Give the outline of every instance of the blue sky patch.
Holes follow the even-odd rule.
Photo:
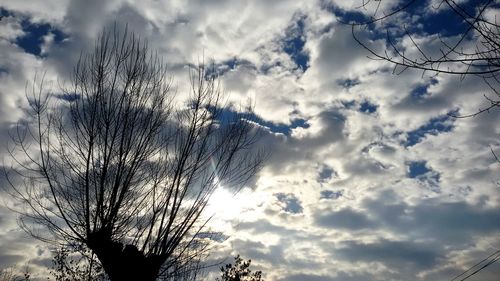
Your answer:
[[[408,177],[411,178],[416,178],[425,174],[431,171],[431,169],[427,168],[426,163],[426,161],[414,161],[408,163]]]
[[[286,193],[275,193],[274,195],[277,199],[280,202],[284,204],[283,209],[286,212],[294,214],[302,213],[303,209],[302,205],[301,207],[301,202],[296,198],[294,194],[290,193],[284,194]]]
[[[447,115],[443,115],[432,119],[427,123],[415,130],[407,132],[407,137],[404,143],[404,147],[409,147],[414,145],[420,142],[424,139],[426,135],[437,135],[441,133],[448,132],[452,131],[454,127],[453,121],[454,121],[453,117]]]
[[[299,68],[305,71],[308,69],[309,59],[309,55],[304,49],[305,44],[306,40],[304,29],[305,25],[304,21],[305,17],[301,17],[289,27],[288,27],[285,33],[285,37],[282,42],[282,47],[284,52],[287,53],[297,66]]]
[[[465,23],[456,13],[452,11],[447,7],[438,13],[433,13],[424,18],[426,20],[422,20],[418,23],[422,25],[422,31],[428,34],[439,34],[442,36],[453,36],[461,34],[468,28],[468,24]]]
[[[55,43],[60,43],[67,37],[62,31],[55,28],[51,25],[46,23],[33,23],[28,19],[24,19],[21,23],[22,28],[25,34],[17,39],[15,43],[20,47],[26,52],[37,56],[41,56],[41,44],[43,44],[43,37],[49,34],[49,33],[53,34]]]
[[[421,84],[417,85],[415,88],[414,87],[410,93],[410,96],[417,99],[424,98],[428,93],[428,88],[432,85],[434,85],[438,83],[438,80],[434,79],[431,79],[429,83]]]
[[[323,9],[335,15],[342,24],[360,23],[364,23],[369,22],[373,20],[372,15],[366,14],[362,12],[362,8],[355,10],[345,10],[327,1],[323,1],[322,6]],[[363,27],[363,28],[367,27],[366,31],[369,31],[371,35],[370,38],[374,40],[381,39],[385,39],[387,35],[386,28],[390,28],[394,26],[393,22],[387,21],[385,24],[385,28],[380,28],[380,26],[375,24],[371,23]]]
[[[408,178],[416,179],[422,183],[426,184],[432,191],[436,192],[440,192],[439,181],[440,183],[440,174],[428,167],[426,161],[412,161],[407,163],[407,169],[408,173],[407,174]]]
[[[282,66],[282,63],[279,61],[275,61],[277,62],[269,63],[264,62],[259,69],[260,72],[265,75],[268,75],[273,68]]]
[[[255,115],[256,119],[252,120],[266,127],[270,128],[271,131],[277,133],[281,133],[288,136],[291,134],[292,129],[299,128],[297,127],[308,128],[310,126],[305,119],[296,119],[292,120],[290,125],[279,123],[275,123],[268,121],[265,120]]]
[[[417,34],[439,34],[444,37],[453,36],[461,34],[469,28],[468,24],[455,12],[444,3],[437,9],[439,4],[436,4],[435,9],[430,12],[427,11],[429,3],[426,1],[415,1],[415,3],[409,6],[405,11],[408,17],[412,17],[417,20],[417,24],[413,24],[405,26],[410,33]],[[468,1],[460,1],[460,8],[464,11],[472,15],[476,13],[476,9],[483,6],[487,2],[491,2],[488,0],[470,0]],[[418,18],[413,16],[418,15]]]
[[[429,1],[403,1],[391,9],[387,10],[378,9],[375,14],[366,13],[367,11],[362,8],[351,10],[344,10],[327,1],[323,1],[323,9],[324,9],[336,15],[342,23],[365,23],[384,16],[404,6],[407,6],[395,16],[382,22],[382,27],[378,24],[371,23],[363,26],[370,34],[370,39],[375,40],[381,39],[386,41],[388,31],[391,41],[396,42],[407,36],[407,32],[413,36],[423,36],[431,34],[438,34],[442,37],[458,36],[468,30],[469,26],[459,15],[444,3],[438,4],[429,11]],[[478,9],[491,0],[470,0],[468,1],[460,1],[460,8],[469,14],[474,15]],[[406,24],[401,26],[401,17]],[[368,5],[371,10],[375,8],[374,5]],[[449,41],[448,44],[453,45],[453,41]]]
[[[13,16],[13,14],[9,11],[1,7],[0,8],[0,16],[5,17]]]
[[[200,232],[196,234],[196,237],[204,239],[209,239],[213,241],[220,242],[222,242],[228,239],[229,236],[226,235],[221,232],[214,232],[207,231],[203,232]]]
[[[319,169],[317,178],[318,182],[323,183],[327,182],[333,178],[338,176],[336,172],[334,169],[327,165],[321,165]]]
[[[378,106],[369,102],[370,101],[364,101],[360,104],[359,109],[359,111],[365,113],[370,114],[376,112]]]
[[[292,129],[299,128],[297,127],[308,128],[310,126],[305,119],[298,118],[291,120],[291,124],[275,123],[265,120],[259,116],[254,113],[244,113],[236,112],[233,108],[225,108],[221,109],[220,117],[218,118],[221,123],[230,122],[238,118],[243,118],[257,123],[262,126],[269,128],[271,132],[277,133],[281,133],[288,136],[291,134]]]
[[[212,78],[221,76],[230,71],[234,70],[240,66],[244,65],[247,66],[254,67],[254,66],[250,61],[246,60],[239,59],[236,57],[235,57],[219,62],[208,63],[205,67],[205,79],[208,79],[207,80]]]
[[[347,89],[348,89],[360,84],[361,82],[360,83],[359,79],[351,79],[347,78],[349,79],[345,79],[339,80],[338,79],[337,84]]]
[[[226,67],[222,67],[225,69],[231,70],[235,69],[238,64],[238,61],[236,57],[222,62],[221,65]]]
[[[360,11],[362,10],[345,10],[335,5],[329,1],[322,1],[322,8],[327,11],[334,14],[338,17],[340,22],[347,23],[354,23],[365,22],[370,20],[371,19]]]
[[[411,96],[414,98],[422,98],[426,96],[427,94],[427,90],[429,86],[428,84],[421,84],[416,87],[410,92],[410,96]]]
[[[343,101],[341,102],[344,107],[344,108],[348,109],[352,109],[353,108],[356,106],[356,101],[352,100],[350,101]]]
[[[324,190],[320,192],[320,199],[337,199],[343,196],[343,192],[342,190],[338,191],[326,190]]]
[[[72,102],[77,100],[82,96],[79,94],[74,93],[70,94],[66,93],[67,94],[58,94],[54,95],[55,98],[69,102]]]

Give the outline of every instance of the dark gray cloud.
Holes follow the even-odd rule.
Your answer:
[[[284,245],[277,245],[267,246],[262,243],[246,240],[238,239],[234,239],[231,243],[233,249],[239,249],[238,251],[241,255],[247,259],[251,259],[262,265],[267,267],[271,267],[276,264],[285,264],[286,262],[283,256],[284,250],[285,250]]]
[[[32,22],[43,22],[65,33],[68,37],[59,42],[43,41],[44,59],[26,53],[13,43],[23,32],[18,18],[8,17],[9,24],[0,24],[0,143],[8,142],[8,130],[17,120],[26,120],[24,89],[26,81],[32,80],[36,69],[49,69],[48,77],[54,81],[67,79],[81,51],[90,49],[98,32],[104,27],[127,23],[130,29],[149,41],[150,45],[164,56],[181,97],[186,93],[186,65],[197,62],[204,55],[208,61],[214,61],[231,104],[252,98],[262,125],[275,126],[264,130],[261,146],[271,153],[261,174],[248,185],[256,187],[255,204],[233,222],[226,241],[221,243],[225,253],[240,253],[270,277],[265,280],[408,280],[408,276],[420,280],[446,280],[481,259],[493,248],[498,247],[500,223],[498,166],[488,147],[500,152],[498,125],[500,109],[469,119],[451,121],[440,118],[452,110],[465,115],[489,104],[481,95],[490,91],[478,78],[469,77],[464,80],[442,76],[422,79],[421,73],[411,70],[395,77],[386,64],[366,58],[367,52],[355,44],[349,27],[337,24],[332,4],[348,10],[349,1],[229,1],[114,1],[48,0],[42,4],[15,0],[5,0],[6,7],[21,14]],[[25,261],[31,254],[30,247],[37,242],[27,241],[15,225],[15,215],[0,207],[0,266]],[[412,176],[408,169],[411,163],[424,163],[420,175]],[[492,272],[480,276],[485,280],[496,280],[500,269],[492,267]],[[367,29],[358,33],[363,40],[373,34]],[[383,41],[373,41],[375,49],[384,50]],[[33,263],[42,264],[48,260],[44,257]]]
[[[457,245],[464,246],[460,243],[470,243],[473,235],[486,235],[500,231],[500,209],[469,204],[463,201],[455,202],[443,202],[437,199],[425,199],[420,201],[418,205],[410,205],[395,198],[397,198],[392,191],[381,192],[379,199],[366,199],[363,205],[366,209],[373,217],[372,221],[377,223],[379,227],[386,227],[403,235],[414,238],[438,241],[444,245]],[[389,198],[397,199],[395,201]]]
[[[5,269],[7,268],[16,266],[18,262],[25,260],[23,255],[19,255],[3,254],[4,255],[0,255],[0,269]]]
[[[327,227],[335,229],[361,230],[363,229],[372,228],[374,224],[366,215],[364,212],[360,212],[350,208],[347,208],[332,212],[324,211],[318,211],[315,218],[315,222],[319,225],[323,227]]]
[[[339,281],[372,281],[376,279],[377,278],[374,273],[374,272],[367,271],[369,272],[335,272],[335,276],[332,280]]]
[[[289,234],[294,231],[285,227],[273,224],[267,220],[262,218],[255,221],[247,222],[241,222],[236,224],[235,227],[237,229],[249,231],[255,234],[270,233],[274,233],[283,235],[283,236],[288,233]]]
[[[334,255],[338,256],[351,262],[357,262],[361,261],[368,262],[378,262],[382,263],[391,269],[400,270],[402,266],[414,267],[418,270],[430,269],[435,266],[443,258],[441,248],[427,243],[419,243],[408,241],[400,241],[380,240],[375,242],[370,243],[351,241],[342,242],[340,246],[335,249]]]
[[[311,281],[331,281],[335,280],[334,278],[327,276],[316,275],[310,274],[298,274],[294,275],[290,275],[284,278],[277,280],[284,281],[302,281],[306,280]]]
[[[428,241],[440,241],[445,245],[452,245],[459,243],[470,242],[474,235],[488,235],[493,233],[500,232],[500,209],[469,204],[463,201],[453,202],[443,202],[437,199],[422,199],[417,206],[406,203],[391,190],[380,193],[376,199],[365,199],[362,205],[363,210],[357,210],[350,208],[344,208],[336,211],[318,210],[315,214],[315,222],[320,226],[334,229],[367,230],[388,229],[408,238],[417,239],[424,239]]]

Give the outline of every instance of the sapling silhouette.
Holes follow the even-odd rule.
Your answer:
[[[262,278],[262,271],[257,271],[253,272],[250,270],[251,260],[244,261],[238,254],[235,258],[234,264],[229,263],[222,267],[220,269],[222,273],[221,277],[216,279],[216,281],[265,281]]]

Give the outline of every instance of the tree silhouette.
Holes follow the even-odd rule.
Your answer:
[[[452,41],[445,39],[441,34],[437,34],[438,46],[429,48],[414,38],[422,35],[414,34],[409,27],[412,22],[394,24],[391,20],[401,13],[407,12],[411,15],[411,7],[425,1],[410,0],[404,1],[388,12],[379,10],[383,0],[363,0],[358,8],[365,9],[370,5],[374,6],[373,15],[366,20],[351,22],[353,36],[357,43],[369,51],[373,59],[387,61],[394,65],[394,73],[399,74],[408,69],[415,69],[438,74],[458,75],[462,78],[471,75],[481,77],[491,90],[494,95],[484,95],[489,105],[471,114],[453,117],[472,117],[500,106],[500,26],[495,15],[487,13],[498,8],[498,1],[492,0],[465,1],[447,0],[439,0],[432,8],[437,9],[447,9],[456,16],[455,26],[463,25],[464,26],[457,36],[453,36]],[[357,28],[362,29],[380,28],[386,26],[386,42],[389,49],[384,52],[378,52],[367,42],[360,39],[357,35]],[[493,253],[450,280],[466,280],[500,260],[500,249]],[[411,44],[405,47],[390,34],[402,34],[402,38],[408,39]],[[493,155],[500,164],[499,156],[491,149]],[[415,52],[416,56],[411,56],[407,54]]]
[[[81,245],[63,245],[54,251],[54,256],[52,260],[51,276],[55,278],[55,281],[104,281],[109,280],[99,262],[93,254],[86,248]]]
[[[472,3],[462,3],[462,1],[448,0],[440,0],[433,8],[438,9],[450,9],[456,16],[456,26],[465,25],[453,42],[444,40],[442,35],[438,38],[440,45],[429,51],[413,37],[419,36],[416,31],[411,31],[410,22],[397,25],[390,19],[401,13],[406,12],[412,15],[410,8],[422,1],[411,0],[402,2],[396,7],[388,11],[382,11],[378,9],[383,0],[372,1],[364,0],[359,8],[365,8],[373,2],[377,6],[373,15],[366,20],[352,23],[354,38],[376,58],[391,62],[397,67],[395,72],[400,72],[409,68],[413,68],[436,73],[444,73],[458,75],[478,75],[484,78],[493,78],[497,81],[500,71],[500,26],[496,21],[496,17],[489,16],[486,12],[495,7],[496,1],[492,0],[472,1]],[[386,37],[389,48],[387,52],[379,53],[355,35],[356,27],[367,27],[377,22],[380,27],[392,28],[392,31],[386,30]],[[397,43],[392,34],[402,34],[409,39],[417,55],[413,57],[408,55],[409,51],[402,45]],[[476,43],[474,47],[466,46],[467,41]],[[397,27],[401,29],[396,32]]]
[[[262,276],[262,272],[260,271],[252,272],[249,268],[251,264],[251,260],[244,261],[238,254],[235,258],[234,264],[227,264],[220,269],[222,273],[221,278],[217,278],[216,281],[263,281]]]
[[[394,65],[394,73],[398,74],[408,69],[416,69],[435,74],[442,73],[464,77],[470,75],[481,77],[491,90],[493,95],[484,95],[490,104],[472,114],[456,117],[470,117],[487,111],[500,105],[500,27],[495,16],[490,14],[498,5],[495,0],[468,1],[444,0],[437,1],[431,8],[446,10],[455,16],[454,28],[458,29],[458,35],[445,37],[442,33],[433,34],[426,34],[414,28],[415,24],[411,23],[411,17],[414,13],[413,8],[425,1],[410,0],[404,1],[391,10],[383,11],[379,9],[383,0],[363,0],[359,8],[368,10],[367,6],[373,6],[373,14],[363,20],[351,22],[353,38],[371,54],[372,59],[388,61]],[[382,52],[376,50],[369,41],[363,40],[358,36],[358,32],[366,28],[379,30],[386,28],[386,50]],[[410,17],[397,17],[406,12]],[[405,39],[409,44],[402,44]]]
[[[28,266],[27,265],[22,274],[18,274],[14,268],[0,269],[0,281],[28,281],[32,280],[31,277]]]
[[[201,65],[190,69],[191,93],[189,101],[177,107],[165,66],[155,52],[149,50],[147,43],[126,30],[122,32],[116,28],[112,31],[103,31],[97,40],[93,52],[82,54],[71,76],[70,85],[56,95],[45,95],[43,76],[28,94],[32,123],[19,123],[13,138],[15,145],[10,151],[17,164],[7,176],[12,186],[11,195],[23,204],[19,209],[21,226],[36,238],[51,242],[64,240],[69,244],[82,244],[95,254],[111,280],[155,280],[160,277],[167,279],[186,269],[207,250],[209,239],[201,233],[208,221],[200,217],[213,191],[221,184],[239,189],[260,169],[263,154],[252,149],[259,136],[258,130],[245,114],[224,114],[225,103],[217,79]],[[12,178],[14,173],[22,179]]]

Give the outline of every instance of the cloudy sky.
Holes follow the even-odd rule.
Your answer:
[[[259,0],[245,1],[223,0],[42,0],[2,0],[0,7],[0,96],[0,157],[7,159],[8,131],[17,122],[25,117],[25,85],[38,73],[46,72],[46,80],[57,90],[57,84],[66,79],[82,50],[90,50],[98,33],[105,27],[127,23],[130,30],[148,40],[150,44],[165,60],[179,92],[185,91],[188,77],[187,65],[204,60],[214,63],[229,99],[236,103],[251,99],[255,105],[256,120],[266,130],[262,142],[271,154],[253,186],[232,197],[229,190],[221,188],[214,195],[208,211],[217,213],[212,228],[224,231],[228,238],[216,247],[212,256],[214,260],[238,253],[253,260],[254,267],[263,271],[267,280],[322,280],[448,280],[500,248],[500,164],[495,161],[492,151],[500,152],[500,110],[493,110],[473,118],[455,119],[448,115],[473,113],[488,104],[482,96],[491,92],[479,77],[431,76],[411,69],[395,76],[389,63],[367,59],[368,53],[353,40],[350,27],[339,22],[363,14],[373,14],[375,5],[360,9],[361,0]],[[15,214],[0,206],[0,268],[30,264],[34,267],[41,266],[51,258],[46,245],[31,238],[18,228]],[[451,38],[459,32],[459,25],[444,26],[450,12],[435,5],[437,1],[422,1],[410,14],[400,13],[395,20],[405,22],[418,29],[418,41],[432,46],[437,33]],[[376,50],[384,51],[385,43],[376,25],[357,33]],[[496,263],[469,280],[498,280],[500,266]],[[401,1],[381,1],[378,12],[390,9]],[[493,16],[499,10],[488,10]]]

